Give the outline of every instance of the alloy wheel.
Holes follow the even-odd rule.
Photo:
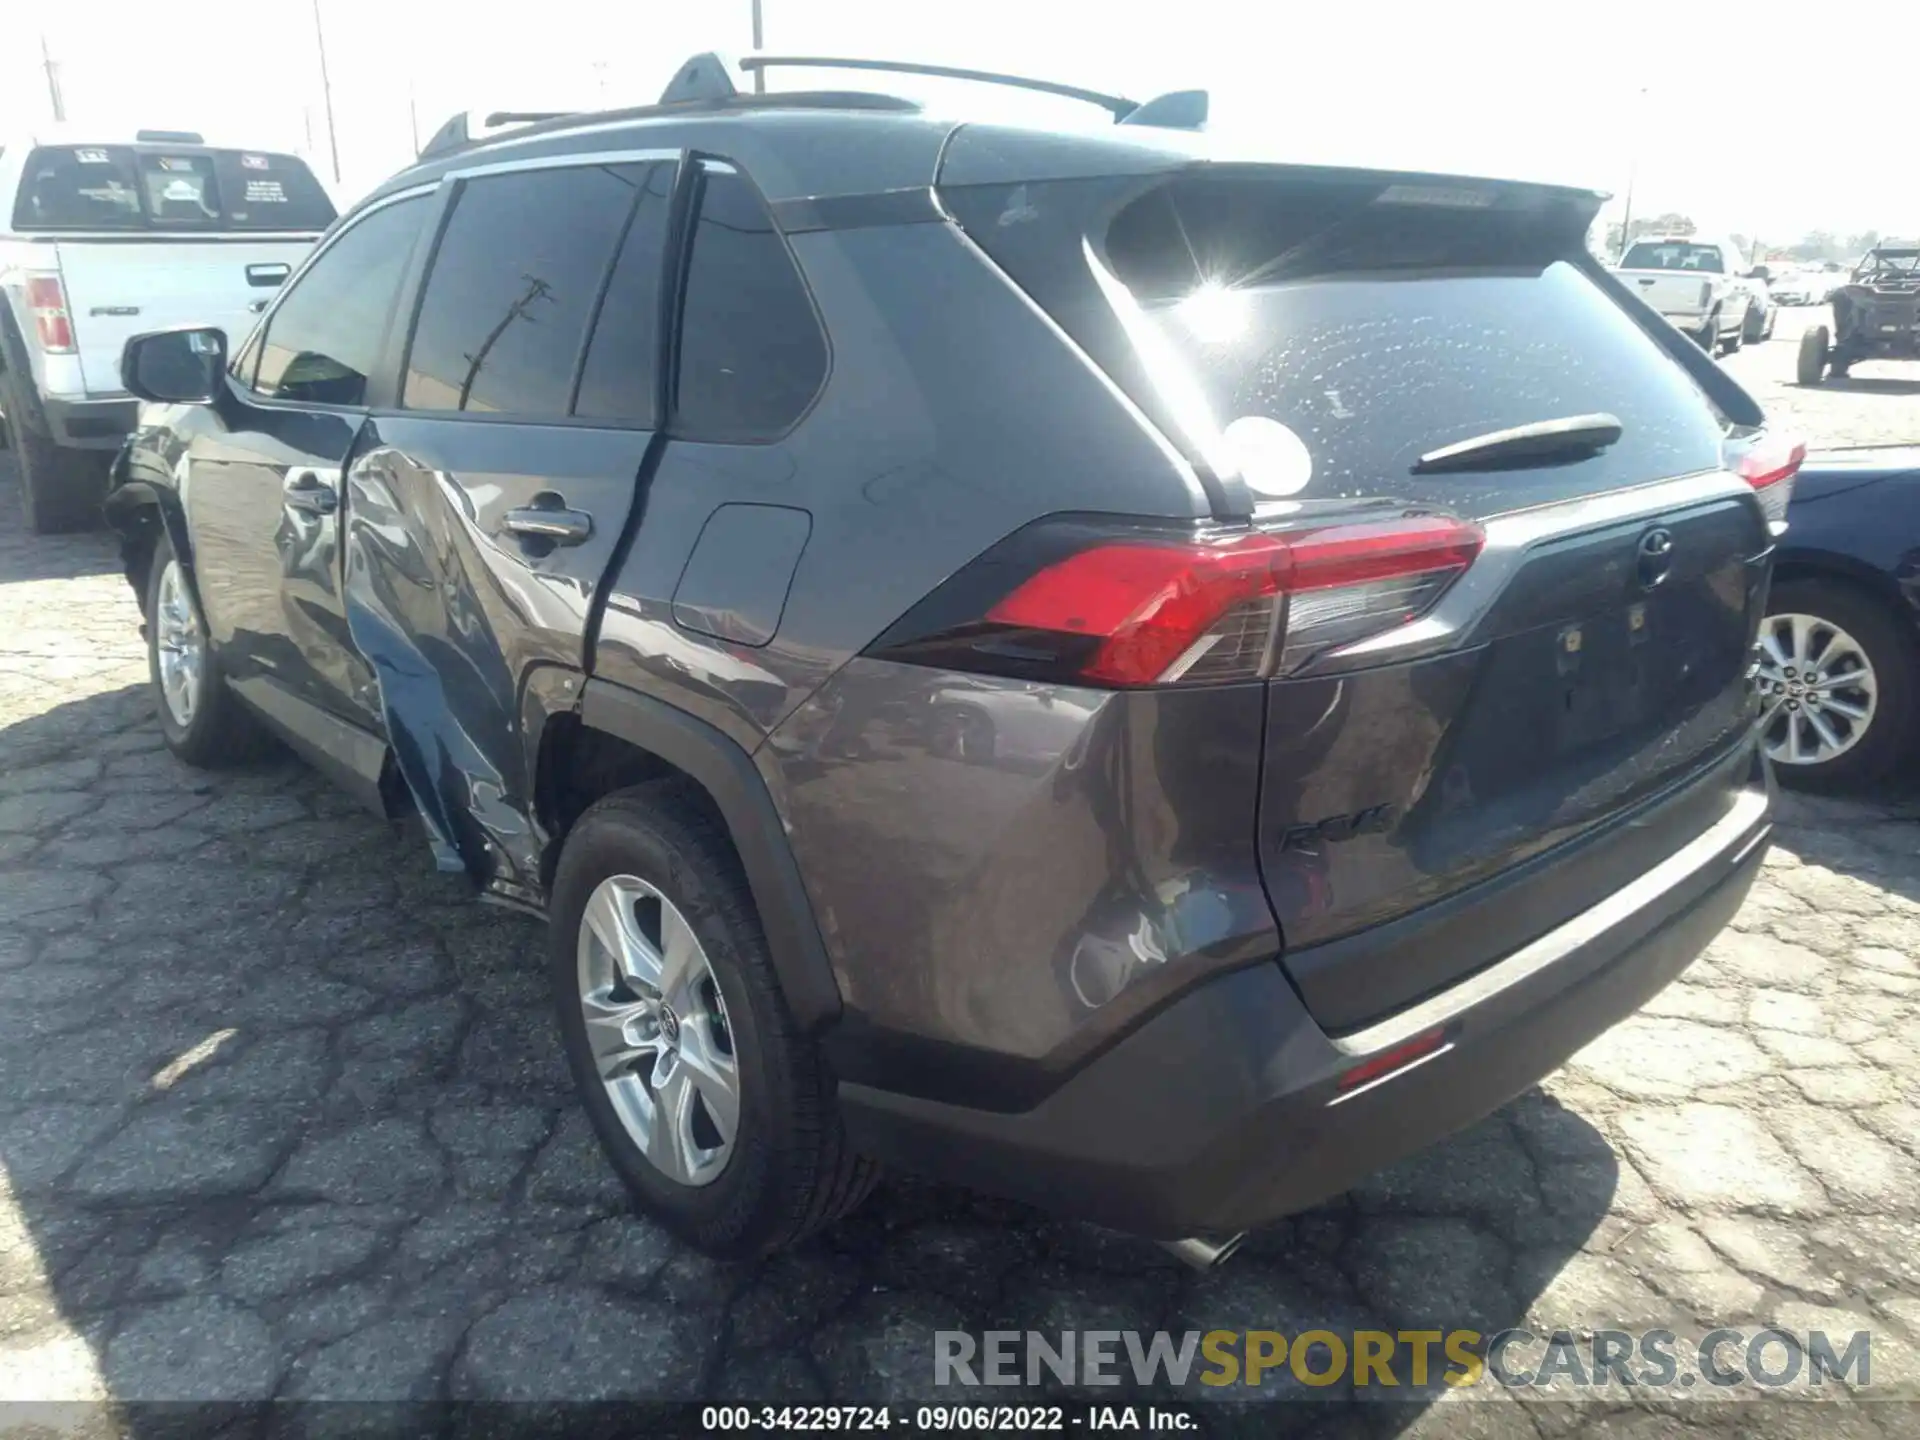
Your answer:
[[[197,708],[201,678],[205,668],[206,637],[178,560],[169,558],[160,578],[155,613],[157,667],[162,698],[175,725],[183,731],[191,725]]]
[[[1778,764],[1801,766],[1825,764],[1850,750],[1866,735],[1878,708],[1879,688],[1875,671],[1863,647],[1852,635],[1821,616],[1784,612],[1767,617],[1761,632],[1762,653],[1757,680],[1763,703],[1762,734],[1767,753]]]
[[[739,1122],[739,1073],[724,1001],[706,953],[685,917],[656,887],[630,874],[605,878],[593,891],[583,913],[577,944],[579,996],[594,1066],[623,1128],[649,1162],[669,1180],[695,1188],[715,1181],[731,1159]]]

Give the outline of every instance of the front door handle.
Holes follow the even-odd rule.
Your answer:
[[[316,471],[311,469],[296,469],[289,472],[283,484],[283,495],[288,508],[307,513],[324,516],[333,514],[338,510],[339,496],[333,485]]]
[[[505,530],[524,539],[540,539],[563,545],[577,545],[590,538],[593,528],[592,517],[586,512],[565,508],[563,504],[524,506],[508,511],[501,522]]]

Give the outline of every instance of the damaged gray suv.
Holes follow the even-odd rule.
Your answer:
[[[846,1213],[885,1163],[1217,1255],[1233,1235],[1313,1203],[1504,1103],[1668,983],[1735,913],[1768,844],[1770,799],[1748,669],[1798,450],[1766,430],[1753,400],[1586,254],[1598,195],[1538,185],[1265,163],[1190,132],[1204,97],[1090,98],[1119,123],[1073,130],[970,123],[867,92],[738,94],[719,61],[698,56],[655,108],[546,119],[472,142],[453,130],[337,224],[247,337],[171,330],[128,343],[125,383],[147,402],[107,507],[145,613],[160,727],[176,755],[212,766],[271,732],[384,815],[418,814],[441,866],[548,921],[558,1022],[585,1108],[642,1206],[711,1254],[765,1253]]]

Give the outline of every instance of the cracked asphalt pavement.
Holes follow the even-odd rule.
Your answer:
[[[473,904],[416,839],[367,817],[290,757],[211,775],[172,761],[153,722],[135,606],[105,537],[28,538],[0,455],[0,1400],[491,1399],[1006,1400],[933,1389],[933,1331],[955,1329],[1647,1328],[1874,1332],[1872,1387],[1826,1387],[1820,1405],[1612,1392],[1549,1408],[1490,1389],[1364,1409],[1375,1434],[1913,1434],[1920,1406],[1874,1403],[1874,1396],[1920,1394],[1920,831],[1911,805],[1786,800],[1778,845],[1746,908],[1707,955],[1647,1009],[1488,1121],[1257,1237],[1218,1273],[1190,1274],[1152,1246],[961,1192],[894,1177],[853,1218],[789,1256],[730,1267],[688,1253],[631,1211],[575,1108],[547,1010],[535,922]],[[1295,1405],[1266,1422],[1346,1432],[1326,1406]],[[1735,366],[1790,370],[1792,335],[1782,337]],[[1855,392],[1835,404],[1903,404]]]

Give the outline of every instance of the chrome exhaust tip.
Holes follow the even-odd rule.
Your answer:
[[[1233,1255],[1246,1238],[1246,1232],[1241,1232],[1223,1240],[1217,1241],[1196,1237],[1156,1242],[1163,1249],[1196,1271],[1206,1273],[1216,1268]]]

